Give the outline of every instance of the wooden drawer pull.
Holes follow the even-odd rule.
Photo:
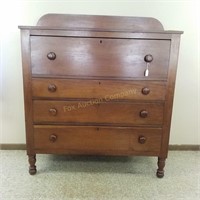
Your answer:
[[[148,116],[148,111],[144,110],[143,110],[141,111],[140,112],[140,117],[145,118]]]
[[[55,92],[57,89],[56,85],[52,84],[49,84],[48,89],[49,92]]]
[[[142,88],[142,94],[144,95],[148,95],[150,93],[150,89],[146,87]]]
[[[50,60],[55,60],[56,58],[56,54],[54,52],[50,52],[47,54],[47,58]]]
[[[140,144],[144,144],[146,141],[146,137],[142,136],[139,136],[138,141]]]
[[[148,63],[149,63],[153,61],[153,56],[151,54],[147,54],[144,58],[144,61]]]
[[[50,110],[49,108],[49,113],[54,116],[57,115],[57,110],[55,108],[51,108]]]
[[[49,136],[49,140],[53,143],[57,140],[57,135],[53,134]]]

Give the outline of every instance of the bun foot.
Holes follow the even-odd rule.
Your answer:
[[[163,158],[158,158],[158,162],[157,163],[158,167],[157,172],[156,174],[158,178],[163,178],[164,177],[164,173],[165,161],[167,159]]]
[[[158,178],[163,178],[164,176],[164,171],[160,171],[158,169],[156,174]]]
[[[36,168],[29,168],[29,174],[31,175],[35,175],[37,171]]]

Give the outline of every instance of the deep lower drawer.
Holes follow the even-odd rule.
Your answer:
[[[108,80],[95,80],[73,79],[52,79],[36,78],[32,78],[32,91],[34,97],[40,97],[63,98],[103,98],[106,100],[116,100],[120,99],[139,100],[165,100],[166,82],[158,81],[159,82],[153,81],[130,81]]]
[[[75,153],[75,152],[79,153],[102,154],[111,154],[117,152],[123,154],[130,154],[134,152],[142,152],[148,155],[154,154],[158,154],[160,150],[162,129],[158,128],[141,128],[119,127],[113,127],[81,126],[58,126],[42,125],[34,126],[34,141],[35,149],[40,150],[45,150],[50,152],[63,151],[65,150],[69,152]]]
[[[49,37],[31,36],[31,58],[32,74],[35,75],[81,76],[102,77],[131,77],[144,78],[144,72],[146,68],[146,63],[144,59],[145,55],[152,55],[153,59],[149,67],[149,77],[145,78],[153,78],[166,79],[168,72],[168,64],[170,48],[170,40],[149,40],[127,39],[97,38],[84,38],[62,37]]]
[[[163,103],[142,103],[120,102],[105,102],[100,100],[96,101],[91,100],[89,101],[55,101],[37,100],[33,100],[33,113],[34,123],[47,123],[51,122],[70,123],[89,123],[112,124],[139,125],[150,125],[152,124],[157,125],[161,125],[163,122]]]

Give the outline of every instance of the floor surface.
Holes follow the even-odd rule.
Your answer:
[[[84,156],[43,155],[37,155],[37,174],[33,176],[29,175],[28,170],[28,163],[25,151],[16,151],[2,150],[0,153],[0,200],[200,200],[200,151],[170,151],[166,164],[164,178],[158,179],[155,175],[157,158],[151,157],[106,157]]]

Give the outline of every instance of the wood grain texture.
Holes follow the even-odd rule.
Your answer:
[[[31,77],[31,71],[30,64],[31,66],[31,61],[30,54],[31,56],[30,49],[30,42],[29,38],[30,34],[29,30],[22,30],[21,33],[21,40],[22,58],[23,78],[24,93],[24,97],[25,117],[26,135],[27,153],[28,155],[32,155],[35,153],[34,150],[33,145],[34,147],[33,140],[33,129],[32,124],[33,118],[32,96]]]
[[[41,78],[33,78],[32,81],[33,98],[64,98],[73,99],[77,98],[81,99],[102,98],[106,101],[107,100],[111,101],[112,100],[158,100],[165,100],[166,83],[161,81],[131,81],[109,80],[105,80],[99,79],[95,80],[71,79],[63,79],[47,78],[49,79]],[[145,95],[144,92],[145,89],[149,89],[149,93]],[[54,90],[53,91],[48,88],[53,86]]]
[[[115,16],[91,15],[80,15],[60,14],[46,14],[39,19],[37,25],[40,26],[44,26],[66,28],[91,28],[99,30],[100,29],[113,30],[117,29],[118,30],[123,30],[142,31],[146,31],[151,30],[158,31],[163,30],[163,26],[162,25],[158,20],[154,18],[136,17]]]
[[[148,152],[151,154],[159,154],[160,149],[161,131],[163,131],[159,128],[141,128],[113,127],[79,126],[34,126],[34,133],[35,149],[51,149],[55,150],[60,149],[75,151],[91,152],[93,154],[103,152],[126,152],[129,154],[136,152]],[[146,138],[146,142],[143,144],[139,143],[138,140],[140,136],[144,136]],[[57,139],[53,142],[48,138],[52,135],[56,135]]]
[[[56,122],[69,123],[98,123],[102,124],[107,123],[112,124],[141,125],[162,125],[163,121],[163,103],[137,103],[115,102],[85,101],[54,101],[36,100],[33,102],[33,106],[34,114],[33,112],[34,123]],[[140,112],[144,110],[148,112],[148,116],[144,118],[140,116]],[[56,111],[51,112],[50,109],[55,109]]]
[[[41,74],[47,75],[51,74],[56,75],[69,75],[73,76],[78,74],[80,76],[95,76],[104,77],[108,76],[117,77],[144,77],[144,72],[146,68],[146,63],[143,58],[150,53],[153,57],[153,60],[150,65],[149,70],[149,78],[156,78],[157,77],[165,79],[167,77],[170,42],[166,40],[145,40],[123,39],[112,39],[90,38],[79,38],[57,37],[41,37],[31,36],[31,48],[32,72],[34,75]],[[49,52],[53,52],[57,55],[55,60],[50,60],[46,57]]]
[[[22,37],[22,57],[24,85],[27,151],[30,166],[29,173],[36,174],[36,154],[40,153],[65,154],[120,155],[158,156],[158,164],[157,177],[163,177],[165,162],[168,151],[176,72],[181,31],[164,31],[160,22],[152,18],[109,16],[71,15],[57,14],[49,14],[42,17],[34,27],[20,26]]]
[[[166,94],[166,99],[164,111],[165,114],[164,117],[163,133],[162,138],[162,148],[160,156],[161,159],[163,159],[167,157],[169,142],[170,133],[171,123],[172,111],[173,107],[174,91],[175,87],[176,75],[178,62],[178,58],[180,39],[180,35],[176,34],[172,36],[174,37],[173,38],[171,44],[170,58],[169,63],[169,68],[167,85]]]

